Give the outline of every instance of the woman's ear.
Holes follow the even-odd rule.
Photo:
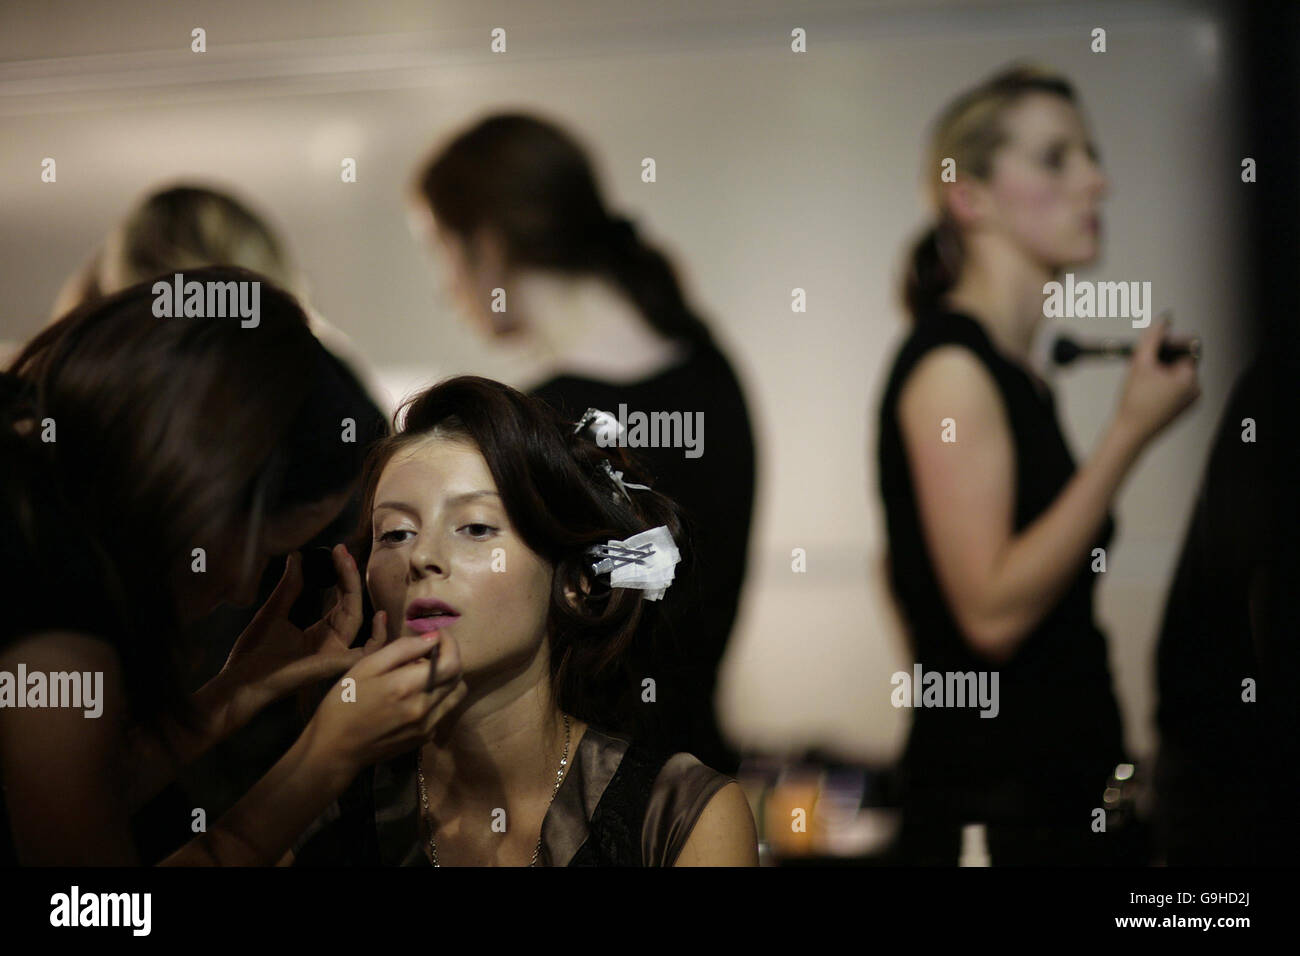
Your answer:
[[[579,592],[571,587],[566,587],[564,591],[565,598],[571,608],[576,611],[580,609],[582,601],[590,595],[591,591],[591,582],[584,574],[579,581],[579,585],[581,589],[581,598]]]
[[[566,601],[570,607],[572,609],[576,611],[579,607],[578,593],[571,588],[565,588],[564,594]]]
[[[969,228],[976,226],[988,215],[988,190],[980,183],[967,181],[954,182],[946,187],[944,198],[949,215],[960,227]]]

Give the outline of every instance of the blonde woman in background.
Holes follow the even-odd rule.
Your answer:
[[[1166,327],[1154,322],[1137,346],[1112,422],[1083,466],[1077,467],[1060,427],[1051,388],[1029,366],[1030,345],[1044,317],[1043,286],[1069,268],[1095,262],[1100,250],[1100,204],[1108,185],[1072,87],[1061,77],[1032,67],[1014,67],[956,98],[938,120],[925,173],[938,220],[913,249],[905,299],[915,325],[894,359],[880,406],[879,473],[888,527],[891,583],[909,627],[914,659],[927,673],[976,674],[995,693],[988,706],[917,706],[902,764],[904,821],[899,855],[908,863],[956,864],[963,824],[984,824],[992,863],[1050,864],[1119,861],[1122,835],[1095,833],[1092,826],[1111,772],[1127,759],[1104,635],[1093,620],[1093,549],[1109,546],[1115,527],[1108,510],[1139,455],[1199,394],[1194,359],[1164,365],[1156,357]],[[956,182],[941,182],[942,162],[956,160]],[[945,420],[956,427],[957,442],[941,438]]]

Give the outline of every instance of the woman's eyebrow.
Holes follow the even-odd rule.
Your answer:
[[[448,504],[453,505],[459,504],[485,497],[500,497],[496,491],[488,490],[478,490],[454,495],[447,499]]]
[[[496,491],[488,490],[478,490],[454,495],[446,499],[449,505],[456,505],[486,497],[500,497]],[[372,511],[378,511],[382,509],[390,509],[402,511],[416,516],[420,513],[415,506],[409,503],[401,501],[387,501],[376,503],[373,507]]]

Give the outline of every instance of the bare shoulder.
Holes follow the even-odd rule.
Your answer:
[[[934,485],[943,476],[946,482],[965,486],[975,471],[984,477],[989,487],[1004,488],[1008,480],[1014,454],[1011,419],[998,385],[991,372],[973,352],[959,345],[942,345],[924,355],[901,386],[897,408],[898,425],[912,468],[922,484],[922,497],[926,497],[926,485],[937,500],[953,489]]]
[[[29,670],[116,670],[120,664],[118,654],[109,641],[87,632],[52,630],[31,633],[15,639],[0,647],[0,668],[9,669],[11,664],[24,663]]]
[[[88,633],[72,631],[47,631],[23,635],[0,648],[0,670],[15,700],[0,715],[0,752],[11,747],[29,748],[37,737],[61,741],[60,747],[102,749],[106,737],[116,734],[124,709],[121,666],[118,653],[107,640]],[[20,695],[25,705],[16,706]]]
[[[0,713],[0,758],[45,747],[49,752],[43,759],[50,763],[66,758],[78,758],[87,751],[102,753],[117,736],[125,711],[120,660],[116,651],[108,641],[88,633],[68,631],[45,631],[22,636],[0,648],[0,680],[5,681],[5,693],[13,698]]]
[[[0,709],[0,777],[4,777],[9,823],[19,858],[28,864],[49,865],[96,863],[130,864],[138,861],[130,840],[129,815],[120,784],[125,708],[118,655],[106,640],[82,632],[48,631],[24,636],[0,648],[0,676],[16,703],[20,696],[24,704]]]
[[[674,866],[758,866],[757,834],[752,812],[744,792],[738,783],[731,781],[716,792],[702,811],[676,861]]]
[[[906,378],[899,392],[899,418],[904,424],[922,418],[928,420],[937,411],[950,418],[960,412],[980,414],[1000,410],[1002,403],[996,381],[986,366],[971,350],[959,345],[941,345],[932,349],[919,359]]]

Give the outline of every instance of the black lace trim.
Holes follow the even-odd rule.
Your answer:
[[[570,861],[569,866],[643,866],[650,862],[642,860],[641,839],[644,820],[654,782],[669,757],[667,753],[640,746],[634,740],[629,746],[594,811],[589,826],[589,836]]]

